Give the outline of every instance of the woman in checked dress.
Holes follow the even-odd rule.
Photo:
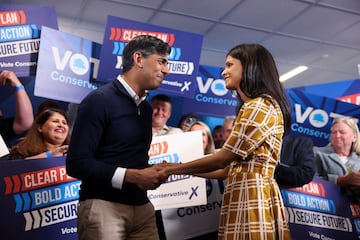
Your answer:
[[[167,174],[190,174],[212,178],[227,178],[227,183],[223,198],[220,220],[218,239],[246,240],[244,239],[285,240],[290,239],[290,233],[279,188],[274,178],[274,171],[276,166],[280,161],[280,153],[283,136],[290,126],[290,107],[280,81],[275,62],[270,52],[259,44],[241,44],[231,49],[227,55],[223,75],[227,89],[235,91],[239,97],[240,108],[231,133],[221,150],[212,155],[204,157],[188,163],[178,164],[168,164],[165,169]]]

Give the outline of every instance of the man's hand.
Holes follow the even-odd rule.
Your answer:
[[[152,165],[154,166],[143,169],[127,169],[125,176],[125,180],[126,182],[130,182],[135,184],[140,188],[144,190],[150,190],[155,189],[164,182],[165,182],[168,176],[166,174],[163,170],[164,166],[160,165]]]

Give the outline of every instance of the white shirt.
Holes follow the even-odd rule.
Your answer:
[[[118,167],[115,172],[113,176],[111,181],[112,185],[112,187],[119,189],[121,189],[123,184],[126,171],[126,168]],[[121,76],[120,74],[117,78],[117,79],[124,87],[129,94],[134,100],[134,101],[138,107],[139,106],[141,102],[145,100],[147,94],[146,94],[140,98],[136,93],[127,83]]]

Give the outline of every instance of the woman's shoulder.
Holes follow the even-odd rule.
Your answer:
[[[314,151],[315,154],[323,155],[327,155],[330,154],[335,153],[335,152],[332,146],[328,145],[321,147],[314,147],[313,151]]]
[[[273,105],[273,101],[274,99],[262,96],[261,96],[254,98],[250,98],[245,101],[244,104],[245,105],[250,106],[248,105],[252,105],[263,106],[261,105],[268,106]]]

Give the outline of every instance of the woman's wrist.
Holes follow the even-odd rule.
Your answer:
[[[52,156],[52,155],[51,151],[46,151],[45,154],[46,158],[51,158]]]
[[[24,90],[24,86],[22,85],[17,85],[15,88],[17,93],[17,91],[19,91]]]

